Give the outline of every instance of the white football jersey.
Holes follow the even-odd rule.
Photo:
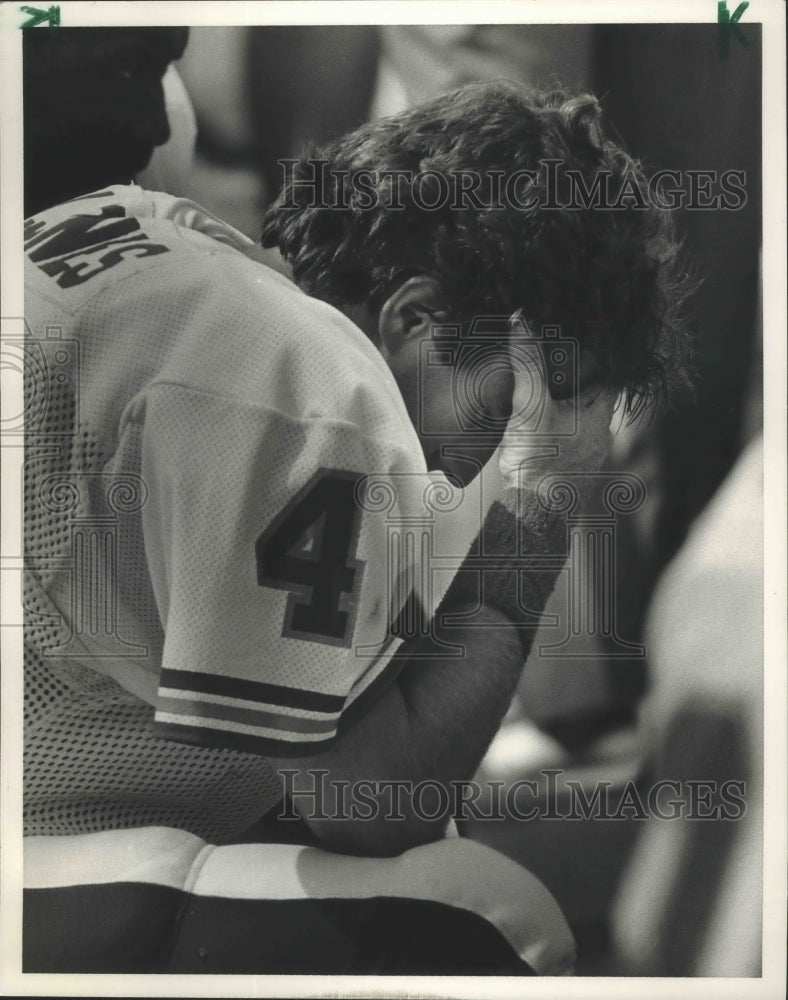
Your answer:
[[[25,807],[29,833],[64,833],[155,824],[181,827],[215,842],[231,837],[275,804],[282,790],[265,757],[307,755],[331,746],[343,715],[358,710],[397,674],[392,624],[418,580],[428,478],[418,441],[393,377],[373,343],[337,310],[300,292],[287,278],[245,256],[250,240],[190,202],[128,186],[101,190],[26,220],[26,373],[25,502],[27,666]]]

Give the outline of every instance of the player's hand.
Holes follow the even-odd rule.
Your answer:
[[[517,348],[512,414],[500,444],[498,455],[499,469],[506,488],[533,489],[545,474],[597,470],[607,455],[612,439],[610,428],[617,396],[615,391],[593,383],[580,389],[568,399],[553,399],[549,392],[544,360],[537,343],[523,345],[521,340]]]

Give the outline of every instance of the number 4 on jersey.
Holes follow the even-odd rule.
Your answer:
[[[281,635],[341,646],[350,646],[355,622],[357,599],[365,563],[355,559],[361,516],[354,496],[359,474],[344,471],[320,470],[263,532],[256,541],[257,581],[259,585],[290,592]]]

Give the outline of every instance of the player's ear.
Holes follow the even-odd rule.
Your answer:
[[[428,275],[420,274],[408,278],[391,293],[380,310],[378,328],[381,344],[387,353],[394,354],[406,341],[430,335],[432,325],[449,320],[446,304],[438,282]]]

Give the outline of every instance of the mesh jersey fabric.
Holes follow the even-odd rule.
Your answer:
[[[393,378],[376,348],[340,312],[303,294],[286,278],[243,255],[250,240],[192,203],[132,186],[106,189],[49,210],[26,221],[25,456],[25,813],[27,834],[65,834],[154,824],[178,827],[220,844],[275,805],[282,791],[265,757],[313,753],[331,744],[342,713],[359,707],[397,673],[391,627],[405,594],[418,580],[419,547],[401,545],[391,562],[390,525],[424,517],[424,491],[430,484],[416,436]]]

